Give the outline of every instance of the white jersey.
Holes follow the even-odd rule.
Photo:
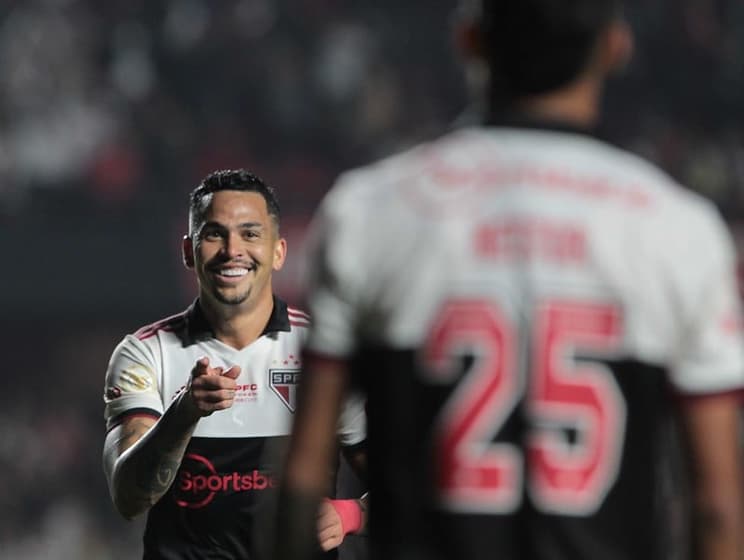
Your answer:
[[[207,356],[211,366],[227,369],[236,364],[241,367],[233,406],[199,420],[174,483],[169,491],[150,511],[145,539],[146,558],[169,558],[171,554],[179,558],[201,558],[216,546],[226,558],[250,558],[249,530],[258,511],[258,494],[277,485],[281,453],[291,428],[301,370],[301,346],[310,323],[308,315],[275,298],[272,315],[263,333],[256,341],[238,351],[214,338],[197,302],[184,312],[144,328],[126,337],[115,349],[106,374],[105,395],[105,418],[109,429],[134,414],[159,418],[187,383],[197,359]],[[340,445],[351,446],[362,443],[365,438],[364,402],[350,398],[338,427]]]
[[[470,514],[460,540],[486,557],[517,554],[513,528],[500,531],[492,518],[527,508],[533,534],[529,547],[552,542],[555,553],[531,550],[529,558],[561,558],[561,541],[582,550],[602,523],[605,537],[616,540],[618,558],[655,558],[652,443],[668,392],[692,396],[739,390],[744,386],[744,363],[733,247],[724,224],[710,202],[682,188],[648,162],[577,131],[494,127],[462,129],[441,139],[342,176],[322,204],[313,227],[308,300],[314,322],[308,342],[308,350],[328,357],[355,361],[358,379],[369,392],[370,424],[389,427],[373,430],[369,457],[384,457],[383,479],[403,481],[376,500],[381,525],[393,536],[396,526],[411,527],[411,543],[426,512],[411,510],[417,500],[398,495],[434,496],[441,513],[454,516],[443,523],[442,533],[459,532],[456,524]],[[460,549],[450,557],[441,541],[432,539],[442,557],[480,558],[479,553]],[[637,542],[625,540],[630,517],[638,520]],[[617,532],[616,514],[624,516],[624,532]],[[628,468],[629,464],[646,465],[639,473]],[[434,437],[435,451],[425,446]]]

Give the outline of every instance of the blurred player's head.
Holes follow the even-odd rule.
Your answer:
[[[621,0],[471,0],[466,3],[470,25],[461,26],[460,43],[466,55],[480,59],[488,67],[491,102],[496,105],[509,105],[526,98],[554,93],[584,80],[592,80],[600,85],[606,76],[625,64],[632,49],[632,35],[622,16]]]
[[[286,243],[279,233],[279,206],[274,190],[259,178],[243,170],[226,170],[212,173],[191,193],[189,213],[189,232],[183,240],[183,258],[186,266],[195,270],[199,283],[201,300],[210,306],[250,304],[271,298],[271,274],[282,267],[286,253]]]

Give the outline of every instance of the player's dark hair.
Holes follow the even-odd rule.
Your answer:
[[[278,232],[280,221],[280,207],[274,189],[259,177],[243,169],[236,170],[219,170],[211,173],[190,193],[189,218],[189,235],[195,233],[198,224],[203,220],[205,211],[212,194],[216,192],[228,190],[251,192],[255,192],[261,195],[265,200],[268,213],[271,217]]]
[[[600,33],[620,12],[622,0],[482,0],[482,25],[485,53],[489,59],[493,94],[507,102],[523,96],[543,93],[564,86],[577,76],[588,62]]]

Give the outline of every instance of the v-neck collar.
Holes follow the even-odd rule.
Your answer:
[[[187,337],[189,341],[193,341],[209,339],[216,339],[214,332],[211,326],[208,322],[201,306],[199,298],[196,298],[192,304],[188,307],[185,313],[186,321]],[[259,338],[265,335],[276,332],[289,332],[291,328],[286,302],[274,295],[272,311],[266,325],[259,336]]]

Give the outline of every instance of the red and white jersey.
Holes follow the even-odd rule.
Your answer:
[[[150,558],[205,558],[219,549],[220,558],[250,559],[254,519],[262,510],[260,495],[277,485],[282,452],[291,427],[301,373],[301,347],[310,323],[308,314],[288,307],[279,298],[274,298],[274,309],[265,330],[257,340],[239,351],[215,339],[197,302],[182,313],[153,324],[125,337],[113,353],[106,376],[105,391],[105,416],[108,430],[133,414],[160,417],[187,383],[196,361],[206,355],[212,367],[241,366],[233,407],[199,420],[174,483],[168,492],[150,511],[145,536],[145,557]],[[340,445],[352,446],[362,443],[366,436],[364,402],[350,397],[339,424]]]
[[[370,449],[373,541],[380,558],[396,558],[395,550],[437,558],[612,558],[634,560],[659,557],[656,518],[655,444],[671,393],[701,395],[742,389],[744,364],[733,247],[725,226],[713,206],[642,159],[574,130],[495,127],[464,129],[381,162],[343,175],[322,203],[314,223],[310,257],[308,302],[314,319],[307,347],[322,356],[354,361],[356,378],[369,392]],[[409,528],[407,541],[396,527]]]

